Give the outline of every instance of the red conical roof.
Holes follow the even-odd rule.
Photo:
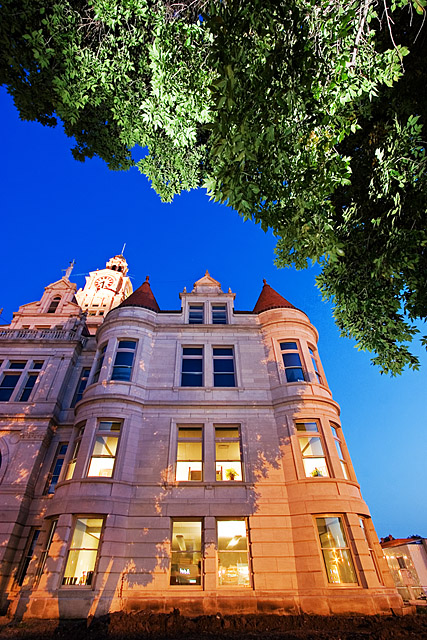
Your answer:
[[[129,306],[146,308],[154,311],[159,313],[160,309],[159,306],[151,290],[149,282],[149,278],[147,275],[146,281],[127,298],[118,306],[120,307]]]
[[[260,313],[271,309],[280,308],[291,308],[295,309],[295,307],[272,288],[271,286],[267,284],[266,279],[263,280],[264,285],[259,297],[253,310],[254,313]]]

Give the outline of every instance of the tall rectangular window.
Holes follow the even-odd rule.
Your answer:
[[[103,525],[103,518],[93,518],[83,517],[77,519],[68,555],[62,585],[69,585],[90,586],[93,581]]]
[[[369,551],[378,579],[381,584],[383,583],[382,581],[381,574],[379,570],[377,559],[375,554],[371,540],[371,535],[370,531],[368,531],[367,527],[369,519],[368,518],[360,517],[359,519],[359,523],[365,538]]]
[[[242,586],[246,587],[250,586],[249,562],[248,553],[248,539],[246,527],[246,523],[244,519],[237,519],[235,520],[217,520],[218,551],[218,584],[222,586]]]
[[[334,584],[354,584],[358,582],[350,549],[347,540],[341,517],[321,517],[316,519],[317,526],[328,582]]]
[[[201,584],[202,544],[202,525],[201,521],[174,521],[172,527],[172,544],[170,584],[175,585],[193,586]]]
[[[79,425],[76,437],[73,444],[73,452],[67,466],[67,470],[65,476],[65,481],[73,478],[75,468],[83,434],[84,434],[85,424],[84,424],[80,426]]]
[[[235,387],[236,385],[233,347],[213,347],[213,364],[214,386],[217,387]]]
[[[329,475],[326,459],[320,434],[318,429],[318,425],[316,421],[308,422],[301,422],[296,422],[296,428],[298,436],[298,440],[302,456],[304,467],[306,477],[328,477]]]
[[[181,386],[185,386],[198,387],[203,386],[203,347],[183,347],[182,358]]]
[[[112,380],[129,381],[131,377],[137,342],[132,340],[119,340],[118,346],[116,354],[111,378]]]
[[[121,422],[105,421],[100,421],[98,426],[95,443],[88,470],[88,477],[112,477],[114,469],[119,439],[121,427]]]
[[[58,521],[59,520],[55,519],[51,522],[49,532],[43,549],[37,569],[35,579],[35,585],[38,584],[43,573],[46,562],[57,526]]]
[[[189,324],[203,324],[204,320],[204,304],[189,304]]]
[[[36,373],[29,373],[28,375],[24,386],[19,397],[19,401],[22,402],[27,401],[29,398],[33,389],[38,376],[38,374]]]
[[[297,343],[295,342],[281,342],[280,347],[282,354],[283,363],[285,368],[285,373],[287,382],[291,382],[304,381],[304,376],[301,359]]]
[[[342,451],[341,442],[338,431],[338,427],[331,424],[331,428],[334,438],[335,444],[340,461],[341,466],[343,474],[345,479],[349,479],[348,468]]]
[[[83,368],[80,375],[79,379],[73,399],[71,405],[72,409],[82,398],[83,393],[87,385],[90,372],[90,368]]]
[[[7,373],[7,371],[4,375],[2,380],[0,384],[0,401],[4,402],[9,401],[16,387],[21,375],[20,373]]]
[[[227,324],[227,308],[225,304],[212,304],[212,324]]]
[[[201,427],[178,427],[178,434],[177,458],[176,467],[176,481],[203,481],[203,459],[202,436],[203,431]]]
[[[309,347],[309,351],[311,359],[312,364],[316,378],[317,382],[322,385],[322,379],[320,374],[320,370],[317,353],[313,348]]]
[[[101,347],[100,348],[98,353],[92,382],[94,383],[98,382],[103,363],[107,347],[107,343]]]
[[[241,454],[240,436],[239,427],[215,427],[215,434],[216,464],[216,481],[243,481],[243,468]]]
[[[20,568],[17,575],[17,585],[22,586],[25,577],[30,563],[34,555],[35,546],[40,535],[41,529],[33,529],[29,537],[29,539],[23,560]]]
[[[44,493],[48,495],[53,494],[57,485],[64,462],[68,446],[68,443],[59,443],[51,469],[49,473]]]

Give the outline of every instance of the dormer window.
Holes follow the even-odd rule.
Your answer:
[[[204,324],[204,304],[189,304],[189,324]]]
[[[53,298],[48,309],[47,313],[55,313],[59,304],[61,297],[59,296],[57,296]]]
[[[227,309],[225,304],[212,304],[212,324],[227,324]]]

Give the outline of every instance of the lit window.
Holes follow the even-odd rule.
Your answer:
[[[352,584],[357,583],[357,578],[350,550],[347,541],[343,525],[340,517],[322,517],[316,519],[317,527],[328,580],[329,583],[336,584]]]
[[[312,365],[316,378],[317,382],[322,385],[322,379],[319,371],[319,367],[318,356],[316,351],[310,347],[309,346],[309,351],[311,359]]]
[[[57,297],[54,297],[50,304],[49,309],[48,307],[47,313],[55,313],[59,304],[60,300],[61,300],[60,296],[55,296]]]
[[[72,401],[71,405],[72,409],[82,398],[83,393],[87,385],[90,372],[90,368],[83,368],[81,372],[79,380],[76,389],[74,397]]]
[[[98,382],[99,377],[100,373],[103,363],[107,347],[107,343],[100,348],[100,349],[98,353],[95,370],[93,376],[93,381],[91,382],[95,383]]]
[[[181,380],[181,386],[203,386],[203,347],[183,347]]]
[[[189,324],[203,324],[204,320],[204,304],[190,304],[189,307]]]
[[[368,518],[359,517],[359,523],[364,535],[369,551],[379,582],[382,583],[382,580],[378,565],[376,556],[373,547],[371,540],[371,535],[368,529],[367,524],[369,527]]]
[[[68,555],[62,585],[91,586],[95,570],[103,524],[103,518],[89,518],[86,517],[77,519]]]
[[[137,342],[132,340],[119,340],[118,346],[113,368],[111,379],[121,381],[129,381],[131,377]]]
[[[76,438],[73,445],[73,452],[67,466],[67,470],[65,476],[65,480],[69,480],[73,477],[77,459],[78,454],[85,428],[85,424],[78,427]]]
[[[202,534],[202,525],[201,521],[174,521],[172,529],[172,545],[170,585],[183,585],[188,586],[201,584],[201,568],[202,556],[201,552]]]
[[[116,458],[121,426],[121,422],[105,421],[100,421],[98,428],[93,451],[90,462],[88,473],[88,477],[112,477]]]
[[[285,373],[287,382],[291,382],[304,381],[304,376],[301,359],[299,352],[298,346],[296,342],[281,342],[280,347],[282,354],[283,362],[285,369]]]
[[[230,586],[250,586],[248,551],[248,540],[246,528],[246,523],[244,519],[237,520],[223,520],[217,521],[218,549],[218,581],[219,585]]]
[[[331,424],[331,428],[334,438],[335,444],[340,461],[343,474],[345,479],[349,479],[347,464],[345,461],[341,445],[341,440],[338,434],[339,427]]]
[[[221,481],[243,481],[243,473],[239,427],[215,427],[215,434],[216,464],[216,480]]]
[[[36,573],[35,580],[35,587],[38,584],[43,573],[47,557],[48,557],[51,546],[58,521],[57,518],[51,522],[50,527],[40,559]]]
[[[202,428],[184,427],[178,427],[178,440],[176,470],[176,481],[203,481],[203,475],[202,440]]]
[[[68,443],[59,443],[51,469],[47,481],[45,489],[44,494],[54,494],[64,462],[68,446]]]
[[[218,305],[220,304],[216,305],[212,305],[212,323],[215,324],[227,324],[227,318],[226,305],[224,304]]]
[[[214,387],[232,387],[236,386],[233,347],[213,347],[213,361],[214,383]]]
[[[306,477],[328,477],[329,475],[321,438],[318,429],[318,424],[315,422],[296,422],[296,428],[298,435],[298,439],[303,461],[305,473]]]
[[[17,575],[17,585],[22,586],[25,577],[30,563],[34,555],[35,546],[42,530],[34,528],[30,534],[27,546],[23,560],[20,568]]]

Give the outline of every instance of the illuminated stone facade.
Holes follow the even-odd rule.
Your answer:
[[[253,311],[234,311],[234,293],[224,291],[207,272],[190,292],[182,291],[180,311],[161,311],[147,280],[102,319],[94,336],[86,328],[87,312],[99,275],[90,279],[76,301],[75,288],[67,276],[47,287],[41,301],[20,307],[10,327],[0,330],[0,498],[1,504],[0,535],[2,610],[19,617],[83,617],[121,610],[167,612],[175,608],[188,615],[220,613],[386,613],[402,611],[402,600],[394,588],[353,469],[339,421],[339,407],[332,398],[317,350],[317,333],[307,317],[265,283]]]

